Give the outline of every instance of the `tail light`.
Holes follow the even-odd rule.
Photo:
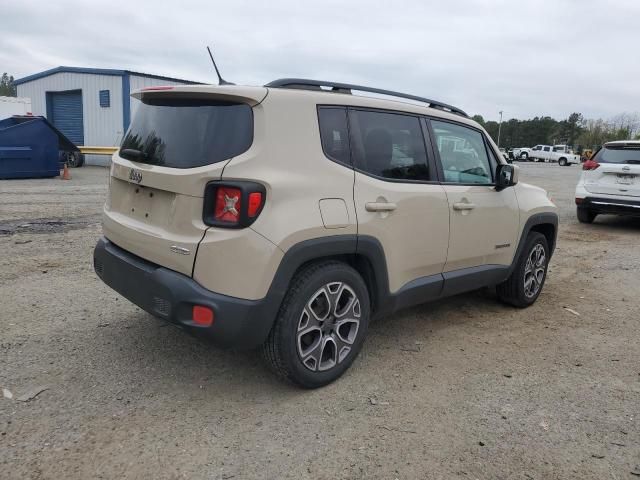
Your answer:
[[[266,195],[266,190],[263,185],[252,182],[210,182],[206,187],[205,191],[203,213],[203,220],[206,225],[230,228],[243,228],[252,224],[261,212],[264,206]]]
[[[597,169],[600,165],[598,162],[589,159],[584,162],[582,166],[583,170],[593,170]]]
[[[147,87],[140,89],[143,91],[154,91],[171,90],[175,88],[173,86],[163,85],[161,86],[153,86]]]

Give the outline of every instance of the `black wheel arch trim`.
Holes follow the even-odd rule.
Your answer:
[[[551,225],[553,229],[551,237],[547,237],[550,257],[551,258],[554,252],[556,244],[558,229],[558,215],[554,212],[542,212],[530,216],[522,229],[517,249],[514,255],[511,266],[509,268],[509,274],[515,269],[518,260],[524,248],[528,235],[535,227],[545,225]]]
[[[485,265],[432,275],[412,280],[394,293],[390,292],[388,274],[384,249],[379,240],[372,236],[352,234],[327,236],[303,241],[294,245],[286,251],[265,298],[266,323],[270,329],[295,273],[304,265],[313,262],[340,257],[344,257],[349,262],[364,268],[358,268],[369,288],[374,316],[378,317],[390,314],[400,309],[432,300],[498,283],[508,278],[516,265],[530,232],[538,225],[551,225],[553,230],[549,244],[550,256],[553,252],[557,236],[558,216],[552,212],[533,214],[527,220],[522,230],[518,245],[511,265]],[[366,265],[356,264],[364,260]]]

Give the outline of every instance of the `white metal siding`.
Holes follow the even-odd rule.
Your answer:
[[[63,91],[81,89],[83,101],[84,133],[84,144],[94,146],[118,146],[123,135],[122,86],[122,78],[118,76],[62,72],[17,85],[18,96],[30,98],[34,115],[46,115],[46,92]],[[107,108],[99,107],[99,90],[110,90],[111,100],[111,106]]]
[[[31,107],[31,102],[29,98],[11,97],[6,97],[2,96],[0,99],[0,120],[7,118],[14,115],[25,115],[28,113],[32,112]]]

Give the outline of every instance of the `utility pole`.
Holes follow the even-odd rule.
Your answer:
[[[501,126],[502,122],[503,111],[499,111],[500,116],[499,127],[497,143],[498,147],[500,147],[500,146]]]

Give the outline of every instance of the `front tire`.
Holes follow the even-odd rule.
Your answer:
[[[594,220],[597,215],[598,214],[586,208],[582,208],[578,207],[577,210],[577,217],[580,223],[582,223],[591,224]]]
[[[560,158],[559,161],[559,165],[562,166],[567,166],[568,164],[567,159],[563,158]]]
[[[524,161],[528,161],[529,160],[529,156],[526,152],[522,152],[520,155],[520,159]]]
[[[507,280],[496,287],[498,298],[503,302],[519,308],[524,308],[533,304],[540,294],[546,280],[549,255],[549,247],[545,236],[538,232],[531,232],[527,238],[524,248],[513,271]]]
[[[357,356],[363,344],[369,324],[370,312],[369,294],[365,283],[357,271],[342,262],[328,261],[308,266],[294,276],[269,336],[263,346],[263,355],[274,372],[283,378],[305,388],[318,388],[336,380],[348,369]]]

